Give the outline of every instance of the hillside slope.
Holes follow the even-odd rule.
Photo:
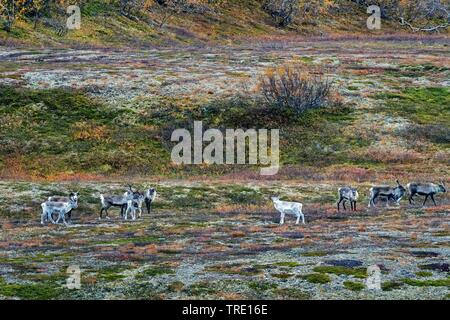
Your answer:
[[[57,15],[50,11],[47,15],[37,20],[21,17],[16,19],[10,32],[0,30],[0,41],[3,45],[35,47],[45,46],[112,47],[142,47],[158,45],[183,44],[192,44],[244,42],[248,39],[305,36],[333,37],[341,35],[375,35],[402,32],[408,32],[408,30],[388,21],[383,21],[382,30],[369,31],[366,26],[366,20],[369,15],[365,12],[366,7],[357,5],[350,1],[342,1],[325,9],[320,8],[315,12],[297,16],[293,23],[286,27],[280,27],[273,18],[262,7],[262,1],[252,0],[232,0],[204,5],[200,9],[189,12],[182,11],[170,14],[158,6],[154,6],[149,10],[141,10],[129,15],[122,14],[117,2],[112,0],[92,0],[81,4],[81,28],[77,30],[65,30],[66,17],[62,14]]]
[[[273,42],[251,47],[190,48],[185,50],[161,49],[128,51],[120,50],[72,50],[16,51],[5,50],[0,53],[0,173],[2,177],[61,179],[66,177],[113,176],[134,175],[143,177],[152,176],[233,175],[237,178],[258,177],[257,169],[243,166],[176,166],[170,161],[171,133],[176,128],[192,128],[192,120],[202,120],[205,126],[219,128],[280,128],[281,171],[277,178],[346,179],[365,180],[383,176],[389,179],[411,175],[426,179],[432,176],[442,179],[448,175],[450,94],[448,89],[449,67],[448,41],[441,40],[433,43],[404,42],[336,41],[285,43]],[[278,66],[286,63],[302,63],[305,69],[321,67],[334,85],[334,89],[342,101],[340,106],[319,109],[296,116],[285,116],[272,113],[254,101],[249,92],[258,95],[259,76],[272,66]]]

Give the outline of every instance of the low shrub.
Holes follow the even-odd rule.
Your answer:
[[[307,110],[314,109],[322,107],[325,103],[332,87],[332,82],[324,78],[318,74],[313,74],[307,71],[300,65],[286,65],[281,67],[269,69],[260,79],[260,83],[259,87],[263,96],[269,105],[279,109],[286,109],[295,111],[297,113],[301,113]]]

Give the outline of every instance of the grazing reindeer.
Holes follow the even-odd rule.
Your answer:
[[[52,196],[48,197],[48,201],[53,202],[68,202],[72,200],[76,202],[78,201],[79,193],[80,192],[71,192],[68,197],[60,196]],[[72,210],[67,213],[68,220],[71,221],[71,218]]]
[[[411,205],[414,201],[414,198],[413,198],[416,194],[420,195],[425,196],[424,202],[423,202],[422,206],[424,206],[429,196],[432,200],[435,206],[436,206],[436,201],[435,203],[434,195],[440,193],[445,193],[446,191],[445,185],[442,181],[441,184],[427,183],[408,183],[407,186],[410,195],[408,200]]]
[[[284,224],[284,220],[285,216],[286,213],[294,215],[297,217],[296,224],[300,223],[299,222],[300,216],[302,219],[302,223],[305,224],[304,214],[302,212],[302,204],[297,202],[291,202],[283,201],[279,200],[279,197],[273,197],[271,198],[274,204],[275,209],[280,212],[281,216],[280,217],[280,225]]]
[[[156,198],[156,194],[157,194],[155,189],[153,188],[149,188],[145,193],[145,198],[144,198],[148,214],[152,213],[151,212],[151,205],[155,198]]]
[[[371,188],[370,189],[370,200],[368,206],[368,207],[375,206],[375,201],[377,197],[386,197],[388,202],[387,205],[389,205],[389,200],[394,200],[397,204],[398,206],[401,199],[404,195],[406,191],[406,189],[400,184],[398,180],[396,180],[398,186],[394,187],[384,186],[375,186]]]
[[[59,202],[47,201],[41,204],[42,210],[41,220],[41,224],[44,224],[44,220],[51,220],[53,224],[57,224],[62,219],[64,224],[67,225],[65,217],[66,214],[78,206],[77,200],[71,199],[67,202]],[[57,221],[56,219],[56,223],[51,216],[55,213],[59,215]]]
[[[340,204],[343,200],[343,207],[345,211],[346,209],[345,205],[346,201],[350,201],[351,209],[352,211],[356,211],[356,203],[359,195],[357,190],[356,188],[348,187],[343,187],[338,189],[339,200],[337,204],[338,213],[340,210]]]

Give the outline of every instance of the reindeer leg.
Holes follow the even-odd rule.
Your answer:
[[[343,198],[341,197],[338,202],[337,205],[337,209],[339,213],[340,210],[340,203],[342,202]]]
[[[432,194],[430,195],[433,202],[435,206],[437,206],[436,201],[435,203],[434,195]]]
[[[64,224],[65,222],[65,213],[61,213],[61,211],[58,216],[58,218],[56,222],[58,225],[60,221],[63,220]]]
[[[347,210],[345,204],[347,200],[345,198],[342,204],[343,204],[344,211],[345,210],[346,211]]]
[[[49,221],[53,224],[57,224],[59,221],[59,213],[58,215],[58,219],[56,219],[56,222],[53,218],[53,212],[51,212],[47,215],[49,216],[47,217]]]
[[[423,202],[422,206],[425,206],[425,204],[429,196],[430,195],[426,195],[425,198],[424,202]]]
[[[44,221],[46,218],[46,216],[48,220],[48,215],[46,211],[44,209],[41,215],[41,224],[44,225]]]
[[[128,216],[128,213],[129,209],[127,205],[125,212],[124,211],[124,216],[121,216],[125,219],[123,220],[127,220]],[[123,208],[122,206],[122,208],[121,211]]]
[[[300,216],[300,211],[298,210],[296,210],[296,213],[295,211],[297,219],[296,220],[296,225],[299,224]]]
[[[378,196],[379,195],[374,195],[371,200],[372,206],[375,207],[376,205],[375,199],[376,200]]]
[[[280,221],[280,225],[284,224],[285,213],[283,212],[281,212]]]
[[[409,198],[409,203],[412,204],[414,203],[414,198],[413,198],[415,194],[416,193],[412,193]]]
[[[390,196],[388,196],[386,200],[386,207],[389,208],[390,208],[390,207],[389,203],[390,199],[394,199]]]
[[[148,214],[150,214],[150,207],[151,203],[149,199],[145,198],[146,209],[147,209]]]
[[[61,213],[59,219],[58,217],[58,222],[62,216],[62,219],[65,226],[68,226],[68,222],[67,224],[65,217],[65,213]]]

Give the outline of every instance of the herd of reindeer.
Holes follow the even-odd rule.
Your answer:
[[[127,220],[129,215],[132,220],[141,217],[143,204],[145,203],[148,214],[151,214],[151,204],[155,200],[156,194],[155,188],[147,188],[144,193],[133,189],[130,184],[123,195],[107,196],[100,194],[101,209],[99,218],[103,219],[103,213],[105,213],[105,218],[109,220],[108,209],[112,207],[120,207],[120,218]],[[429,183],[408,183],[405,189],[397,179],[397,185],[393,187],[389,186],[374,186],[370,189],[369,202],[368,207],[375,207],[375,202],[378,198],[382,198],[386,200],[387,206],[391,200],[398,205],[408,189],[409,197],[409,203],[413,204],[415,195],[425,196],[422,207],[430,197],[436,207],[434,196],[440,193],[445,193],[446,189],[443,181],[439,184]],[[72,210],[78,207],[78,192],[72,192],[68,197],[54,196],[49,197],[46,201],[41,204],[42,209],[41,224],[49,221],[57,225],[61,219],[66,226],[68,221],[71,221],[71,216]],[[276,197],[271,197],[275,208],[280,214],[280,224],[284,223],[285,215],[288,214],[296,216],[296,225],[302,218],[302,223],[305,224],[305,218],[302,210],[303,204],[298,202],[283,201]],[[337,203],[337,210],[340,211],[341,202],[345,211],[347,209],[345,205],[348,200],[352,211],[356,211],[356,204],[359,196],[357,188],[346,186],[338,189],[338,193],[339,199]]]
[[[112,207],[121,207],[120,216],[127,221],[129,215],[132,220],[136,220],[136,212],[139,219],[142,214],[142,207],[144,202],[149,215],[151,212],[151,205],[156,196],[156,192],[155,188],[149,188],[144,192],[135,191],[130,184],[128,188],[123,195],[111,196],[105,196],[104,194],[100,194],[101,205],[100,216],[101,220],[103,217],[103,211],[105,214],[105,218],[109,220],[108,209]],[[42,209],[41,224],[43,224],[47,221],[51,221],[53,224],[57,224],[62,220],[67,226],[67,220],[71,222],[71,216],[72,210],[78,207],[78,202],[79,192],[71,192],[68,197],[54,196],[49,197],[46,201],[41,204]]]

